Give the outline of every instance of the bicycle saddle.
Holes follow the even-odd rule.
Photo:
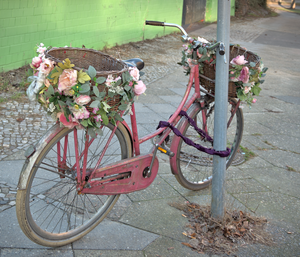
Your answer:
[[[133,59],[123,60],[123,62],[124,62],[130,67],[136,67],[139,69],[137,70],[142,70],[144,67],[144,63],[142,59],[136,58],[131,58]]]

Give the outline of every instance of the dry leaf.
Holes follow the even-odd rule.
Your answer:
[[[187,216],[183,214],[181,215],[186,218]]]
[[[175,248],[174,247],[171,247],[167,248],[167,250],[171,250]]]
[[[182,244],[191,248],[193,248],[190,244],[183,242],[182,243]]]

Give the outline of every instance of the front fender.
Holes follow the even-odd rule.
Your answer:
[[[18,189],[21,190],[26,189],[26,187],[30,173],[37,159],[41,152],[45,147],[53,138],[59,132],[64,129],[64,127],[60,127],[60,123],[57,123],[48,130],[37,143],[34,148],[31,145],[30,148],[33,149],[31,153],[26,156],[27,158],[22,168],[22,170],[19,179],[18,185]]]

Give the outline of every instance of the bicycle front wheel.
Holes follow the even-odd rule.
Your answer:
[[[78,149],[79,155],[84,151],[86,140],[86,135],[84,130],[77,130],[77,149],[75,146],[75,129],[72,130],[65,128],[58,133],[45,147],[41,152],[36,161],[30,173],[28,181],[25,190],[18,190],[17,195],[16,211],[20,226],[23,231],[32,241],[45,246],[55,247],[64,245],[72,242],[84,236],[99,224],[109,212],[117,201],[120,195],[90,195],[78,193],[76,189],[77,179],[75,150]],[[132,156],[132,149],[130,137],[125,127],[120,124],[117,129],[106,151],[99,167]],[[87,162],[85,165],[82,156],[79,162],[81,171],[84,164],[87,170],[92,170],[95,166],[106,142],[112,132],[114,126],[110,124],[103,127],[103,136],[99,136],[95,139],[90,139],[88,149]],[[61,160],[65,160],[62,165]]]
[[[200,151],[195,148],[184,143],[182,139],[180,139],[178,144],[176,164],[178,173],[175,177],[181,185],[191,190],[200,190],[209,186],[212,180],[213,162],[213,156]],[[235,113],[234,111],[237,105],[237,101],[234,99],[229,99],[228,104],[228,109],[227,118],[228,122],[227,133],[227,147],[231,149],[231,154],[227,157],[226,164],[226,170],[232,162],[240,144],[242,138],[243,128],[243,117],[242,110],[238,107]],[[214,125],[214,101],[208,103],[205,107],[200,107],[199,103],[194,104],[188,111],[188,115],[197,122],[197,127],[207,132],[207,133],[213,139]],[[183,134],[194,142],[208,148],[213,147],[213,143],[208,141],[200,136],[199,135],[190,124],[186,123],[186,124],[183,130]]]

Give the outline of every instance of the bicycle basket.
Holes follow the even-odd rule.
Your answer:
[[[121,76],[123,72],[127,71],[128,69],[127,65],[121,61],[114,58],[99,51],[93,49],[79,48],[65,47],[60,48],[53,48],[45,53],[45,57],[57,63],[61,62],[67,58],[76,66],[72,68],[79,71],[81,70],[88,71],[89,66],[93,66],[96,70],[96,78],[101,77],[107,77],[112,74],[115,77]],[[121,100],[120,96],[115,96],[111,98],[106,95],[103,100],[107,102],[111,107],[110,111],[117,111]],[[108,89],[103,85],[98,85],[98,89],[101,93],[104,89],[108,94]],[[93,108],[86,106],[90,113]],[[91,86],[96,85],[93,80]]]
[[[203,74],[200,74],[200,82],[203,87],[209,92],[213,94],[215,93],[215,65],[213,64],[208,63],[204,63],[203,70]],[[255,64],[255,68],[258,68],[260,64],[260,57],[255,54],[252,52],[240,47],[236,46],[230,46],[230,61],[234,58],[239,55],[244,55],[245,59],[249,62],[247,63],[254,62]],[[236,87],[236,86],[235,82],[231,81],[229,81],[228,90],[228,97],[233,98],[237,98]],[[231,67],[233,66],[229,65],[229,69],[233,68]]]

